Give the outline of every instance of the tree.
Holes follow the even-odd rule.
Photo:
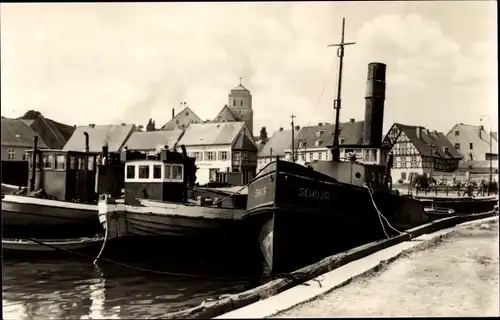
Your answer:
[[[259,135],[262,144],[265,144],[268,140],[268,136],[267,132],[266,127],[262,127],[260,131],[260,137]]]
[[[146,126],[146,131],[154,131],[156,130],[155,125],[155,121],[150,118],[147,125]]]

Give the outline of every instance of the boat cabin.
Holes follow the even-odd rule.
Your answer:
[[[390,169],[392,165],[388,147],[377,148],[369,147],[362,145],[343,145],[341,147],[356,150],[361,149],[363,157],[359,159],[352,158],[347,161],[336,162],[330,161],[314,161],[309,163],[310,167],[317,171],[330,176],[341,182],[359,186],[369,185],[372,189],[389,190],[393,187],[390,174]]]
[[[187,187],[190,182],[190,177],[193,171],[195,159],[187,156],[184,152],[182,153],[166,150],[161,150],[160,154],[153,156],[143,155],[126,151],[122,152],[122,161],[125,161],[125,167],[124,172],[125,180],[125,204],[137,204],[137,198],[162,201],[183,202],[187,201]]]

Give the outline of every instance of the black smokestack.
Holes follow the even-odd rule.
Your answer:
[[[386,78],[386,64],[373,62],[368,64],[368,73],[366,85],[365,104],[365,115],[363,139],[363,144],[375,147],[380,147],[381,145],[383,132],[383,121],[384,109]]]
[[[89,152],[89,134],[86,132],[83,133],[85,137],[85,152]]]

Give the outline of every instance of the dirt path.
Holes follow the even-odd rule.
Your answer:
[[[451,235],[427,250],[414,252],[388,265],[384,270],[372,275],[356,279],[349,284],[313,301],[297,306],[274,317],[335,317],[366,316],[499,316],[499,253],[498,218],[486,224],[461,227]]]

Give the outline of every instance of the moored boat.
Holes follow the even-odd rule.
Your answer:
[[[147,156],[140,154],[126,151],[122,153],[122,159],[125,163],[125,191],[124,204],[117,204],[106,196],[99,205],[99,217],[104,227],[108,229],[109,239],[127,236],[158,237],[176,237],[195,238],[200,241],[229,239],[233,236],[241,234],[241,217],[244,211],[222,206],[222,198],[201,198],[196,202],[188,199],[188,190],[192,185],[194,180],[196,167],[194,158],[188,157],[182,145],[183,152],[170,151],[166,149],[161,150],[156,156]]]
[[[293,162],[277,160],[267,165],[248,186],[248,196],[247,209],[244,218],[252,227],[259,242],[267,267],[266,273],[277,273],[291,271],[330,255],[367,242],[391,236],[405,229],[417,226],[426,221],[422,202],[393,193],[390,173],[393,158],[389,151],[390,146],[382,145],[382,136],[386,65],[381,63],[369,63],[368,71],[365,118],[363,131],[362,144],[341,146],[345,148],[361,149],[362,153],[362,163],[353,158],[348,161],[340,161],[338,112],[340,103],[340,93],[336,101],[337,113],[332,150],[332,161],[312,161],[307,167]]]
[[[75,251],[88,249],[94,247],[101,247],[104,238],[101,236],[97,236],[92,238],[87,237],[71,239],[36,239],[36,241],[32,240],[24,239],[2,238],[2,248],[4,251],[27,252],[53,252],[67,250]]]
[[[98,190],[104,188],[118,195],[121,191],[119,180],[123,170],[121,164],[107,153],[107,146],[103,147],[103,153],[54,150],[47,149],[41,150],[37,149],[37,141],[35,136],[33,150],[29,150],[29,177],[28,188],[3,195],[1,206],[1,210],[4,233],[3,237],[18,238],[22,237],[41,238],[70,238],[93,235],[103,230],[94,215],[97,209]],[[106,160],[101,163],[98,158],[102,155]],[[85,140],[88,146],[88,135]]]

